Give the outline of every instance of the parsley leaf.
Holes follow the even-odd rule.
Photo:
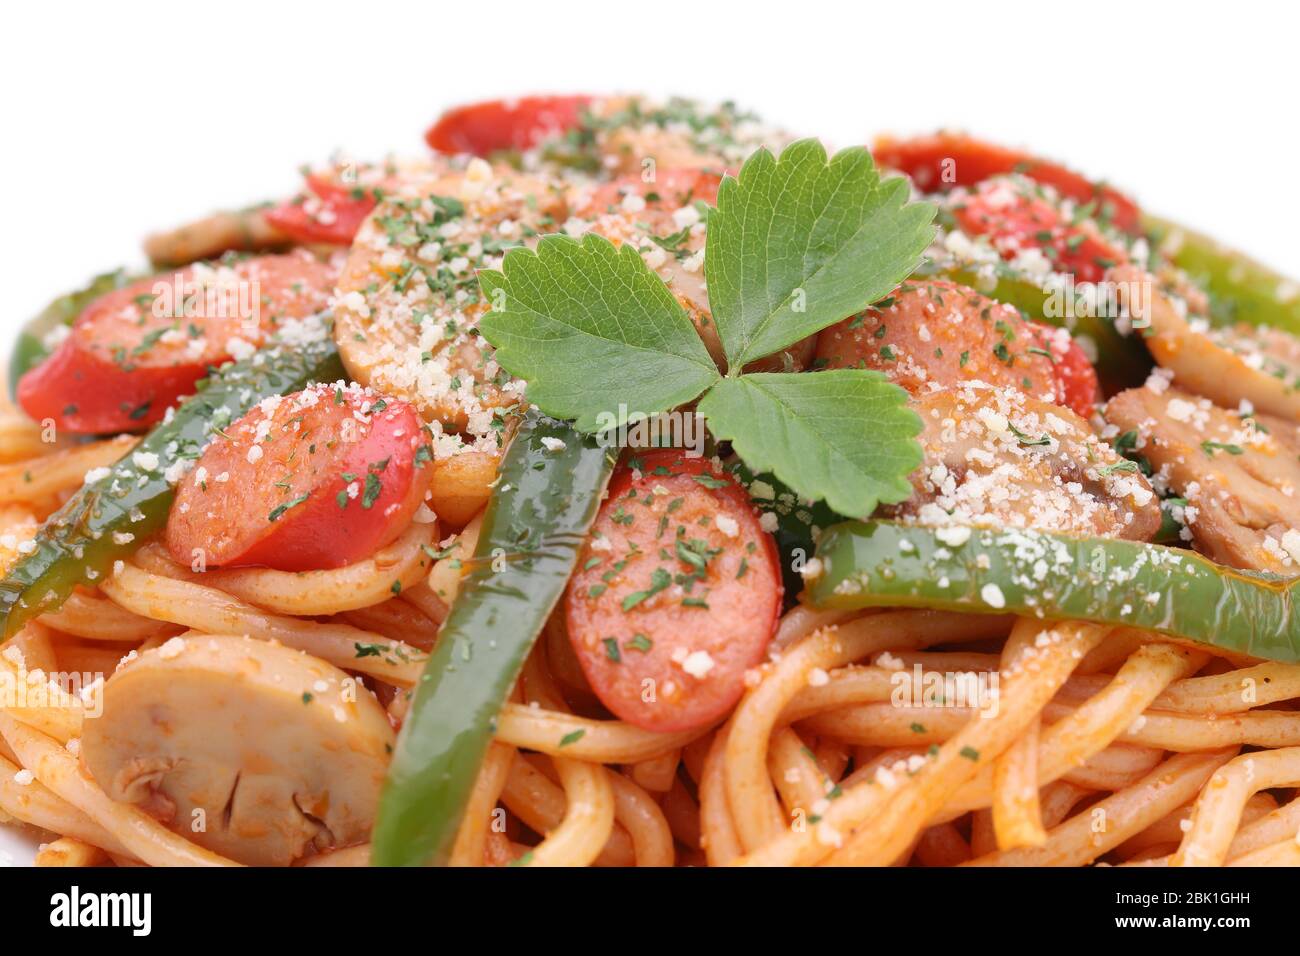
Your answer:
[[[810,139],[788,146],[779,159],[762,150],[745,163],[738,179],[724,179],[717,208],[708,216],[705,269],[712,313],[730,368],[722,377],[683,308],[631,243],[618,248],[602,237],[545,236],[534,252],[518,248],[507,253],[500,271],[480,272],[482,291],[493,307],[478,325],[502,367],[528,383],[527,398],[553,417],[572,419],[582,432],[603,431],[695,400],[717,439],[728,440],[754,471],[769,471],[805,499],[824,500],[838,513],[864,517],[880,503],[900,502],[912,492],[907,477],[921,463],[920,420],[906,407],[907,394],[879,373],[860,369],[794,374],[742,374],[743,367],[868,307],[909,275],[933,236],[934,205],[908,202],[908,187],[900,177],[882,181],[868,152],[857,147],[828,158],[822,145]],[[648,589],[625,596],[626,611],[667,587],[669,576],[661,570]]]
[[[1205,454],[1210,457],[1214,457],[1215,451],[1223,451],[1231,455],[1238,456],[1243,454],[1243,450],[1240,446],[1233,444],[1207,440],[1201,442],[1201,447]]]
[[[802,140],[787,147],[778,159],[764,148],[747,159],[737,179],[725,178],[718,193],[718,207],[709,217],[704,268],[712,313],[733,375],[748,363],[771,354],[861,310],[890,291],[913,271],[934,235],[932,203],[908,203],[908,183],[900,176],[881,180],[868,151],[859,147],[842,150],[828,161],[824,147],[815,140]]]
[[[624,612],[628,611],[635,607],[656,594],[666,589],[672,582],[671,576],[664,568],[656,568],[652,573],[650,586],[644,590],[630,593],[624,597],[621,607]]]
[[[273,523],[279,519],[286,512],[290,509],[307,501],[310,493],[304,493],[296,497],[275,507],[268,515],[268,521]]]
[[[1138,464],[1133,460],[1123,459],[1111,464],[1101,466],[1096,469],[1097,473],[1102,476],[1107,476],[1122,473],[1137,473],[1141,470]]]
[[[587,234],[581,242],[559,235],[541,238],[536,251],[515,248],[506,254],[501,271],[480,272],[481,287],[493,307],[480,322],[479,331],[496,349],[495,361],[528,383],[527,399],[553,417],[575,420],[576,428],[588,432],[612,428],[640,414],[651,415],[693,400],[721,376],[690,320],[659,277],[646,266],[639,253],[628,244],[619,249],[602,237]]]
[[[849,517],[869,515],[879,503],[895,503],[906,499],[913,490],[906,477],[923,462],[920,446],[914,439],[923,426],[918,416],[907,405],[907,394],[879,372],[847,369],[810,373],[761,373],[726,379],[707,394],[698,407],[716,438],[730,440],[746,465],[757,471],[771,471],[802,498],[825,500],[834,511]]]

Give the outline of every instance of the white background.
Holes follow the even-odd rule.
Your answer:
[[[1282,3],[945,3],[934,0],[881,7],[852,0],[721,3],[412,2],[290,3],[263,1],[210,4],[11,4],[6,10],[1,68],[3,116],[0,340],[53,296],[110,267],[139,262],[142,235],[222,206],[233,207],[293,192],[301,162],[322,160],[340,146],[359,158],[423,152],[422,132],[443,107],[463,101],[528,92],[633,91],[736,100],[791,130],[847,146],[883,131],[920,132],[948,125],[1035,150],[1132,191],[1146,207],[1209,232],[1300,277],[1300,194],[1293,183],[1300,137],[1296,16]]]

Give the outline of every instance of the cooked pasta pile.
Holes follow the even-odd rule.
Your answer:
[[[1084,865],[1099,861],[1130,865],[1294,865],[1300,861],[1300,800],[1280,801],[1274,793],[1300,779],[1300,714],[1277,705],[1300,694],[1300,665],[1248,662],[1122,627],[916,610],[841,612],[793,609],[783,617],[769,662],[747,674],[748,693],[720,727],[704,732],[654,733],[617,721],[582,716],[566,701],[586,697],[559,619],[553,616],[501,718],[454,844],[454,865],[505,865],[521,859],[541,865]],[[435,535],[433,526],[412,524],[402,538],[363,563],[303,576],[255,568],[195,575],[149,546],[97,589],[82,589],[62,608],[27,626],[0,658],[13,675],[77,671],[112,675],[119,660],[182,638],[221,635],[275,642],[360,674],[398,720],[446,606],[428,587],[418,556]],[[77,764],[82,708],[66,705],[0,711],[0,811],[52,835],[37,859],[46,865],[235,865],[160,824],[137,805],[111,800]],[[54,501],[78,488],[85,468],[121,456],[119,440],[55,450],[8,408],[3,423],[7,449],[48,454],[10,459],[0,470],[5,535],[24,541]],[[1000,678],[997,710],[934,705],[897,706],[893,698],[918,664],[926,674],[993,674]],[[308,857],[308,865],[366,865],[365,844]],[[388,592],[394,575],[415,581],[396,598]],[[382,653],[357,659],[357,643],[382,647]]]

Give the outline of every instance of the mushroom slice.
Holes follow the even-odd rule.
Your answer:
[[[908,501],[888,511],[928,526],[961,525],[1026,528],[1077,535],[1149,540],[1160,526],[1159,503],[1152,489],[1135,465],[1122,459],[1071,410],[1026,396],[1015,390],[973,383],[916,397],[910,402],[925,423],[921,442],[926,460],[911,478],[916,492]]]
[[[151,263],[158,267],[174,266],[215,257],[227,251],[267,251],[285,248],[293,243],[265,218],[265,212],[273,204],[264,203],[241,210],[217,212],[169,230],[152,234],[144,240],[144,249]]]
[[[1183,518],[1199,550],[1218,561],[1234,567],[1270,571],[1290,576],[1300,575],[1300,428],[1292,421],[1263,414],[1246,418],[1217,406],[1207,399],[1174,388],[1156,389],[1146,386],[1119,393],[1107,405],[1106,418],[1122,432],[1134,432],[1128,441],[1152,464],[1158,482],[1164,482],[1188,501]]]
[[[102,717],[86,722],[81,751],[86,767],[110,798],[140,805],[177,833],[214,852],[249,865],[288,865],[310,852],[362,843],[368,838],[395,735],[380,704],[356,679],[320,660],[281,646],[239,636],[179,636],[125,664],[104,684]]]
[[[159,268],[184,264],[215,257],[229,251],[271,251],[299,245],[301,241],[281,231],[269,214],[281,205],[276,201],[267,201],[236,210],[219,211],[179,226],[149,235],[144,242],[144,249],[152,264]],[[391,159],[382,163],[357,163],[338,157],[329,168],[307,172],[309,180],[315,178],[351,189],[374,190],[390,190],[406,180],[419,177],[428,177],[436,171],[450,169],[450,161],[440,157],[407,161]],[[325,223],[320,200],[309,188],[290,202],[322,218],[317,221]],[[328,248],[334,243],[326,242],[321,245]]]
[[[1243,401],[1259,411],[1300,421],[1300,339],[1277,329],[1243,324],[1215,329],[1204,318],[1188,318],[1187,308],[1163,291],[1157,280],[1133,266],[1123,266],[1107,272],[1121,303],[1127,308],[1136,328],[1149,323],[1146,344],[1159,365],[1173,372],[1179,385],[1226,407],[1238,407]]]
[[[335,337],[344,366],[355,381],[414,404],[427,420],[493,445],[498,437],[492,410],[516,404],[520,398],[519,386],[492,361],[492,350],[474,329],[488,304],[481,300],[476,271],[500,266],[504,246],[517,244],[543,230],[563,212],[561,184],[473,159],[466,168],[411,181],[379,204],[359,230],[338,285],[335,309]]]

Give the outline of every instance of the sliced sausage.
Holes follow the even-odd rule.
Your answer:
[[[442,156],[417,160],[390,160],[383,163],[337,162],[329,166],[306,171],[304,189],[290,200],[278,204],[265,211],[265,219],[282,234],[299,243],[312,244],[350,245],[361,225],[383,196],[437,180],[452,173],[454,162]]]
[[[976,383],[922,395],[911,402],[925,425],[920,438],[926,461],[911,477],[916,493],[906,502],[887,511],[929,526],[958,525],[1021,528],[1087,536],[1149,540],[1161,525],[1159,501],[1141,471],[1093,434],[1086,422],[1067,409],[1008,390]]]
[[[368,556],[397,538],[425,498],[432,472],[430,448],[419,417],[409,404],[384,398],[355,386],[318,385],[286,397],[266,399],[209,443],[192,471],[179,484],[166,529],[166,546],[176,560],[190,566],[199,551],[207,567],[261,565],[289,572],[341,567]]]
[[[81,745],[82,759],[93,778],[112,799],[138,805],[178,834],[214,852],[249,865],[288,865],[311,853],[363,843],[369,836],[395,736],[385,713],[373,695],[355,679],[323,661],[279,645],[242,637],[201,635],[175,638],[125,663],[103,686],[103,716],[86,722]]]
[[[942,280],[908,281],[867,311],[827,328],[817,337],[816,364],[830,368],[867,368],[881,371],[914,395],[965,382],[977,381],[1018,390],[1040,400],[1066,405],[1085,417],[1100,398],[1096,374],[1080,348],[1064,329],[1054,329],[1024,320],[1018,310],[988,298],[966,286]]]
[[[465,105],[446,111],[427,132],[425,137],[430,147],[444,153],[471,153],[485,158],[499,151],[529,149],[548,137],[577,127],[582,111],[593,98],[581,95],[563,96],[529,96],[508,100],[491,100]]]
[[[993,246],[1007,261],[1023,261],[1025,257],[1037,258],[1037,265],[1047,271],[1073,274],[1079,282],[1098,282],[1108,269],[1129,259],[1127,253],[1104,237],[1091,219],[1069,221],[1057,207],[1038,193],[1034,184],[1022,178],[1013,176],[982,181],[974,187],[956,189],[946,203],[959,227],[970,236],[988,236]]]
[[[943,131],[935,134],[900,140],[885,137],[878,140],[871,150],[880,166],[905,172],[924,193],[946,191],[955,186],[970,186],[996,176],[1019,172],[1033,181],[1052,187],[1061,195],[1079,204],[1097,203],[1099,216],[1128,232],[1137,232],[1140,227],[1139,211],[1133,200],[1109,186],[1095,182],[1061,165],[1020,150],[982,141],[963,133]]]
[[[648,220],[658,218],[663,227],[673,226],[673,231],[691,223],[677,224],[670,218],[664,220],[661,215],[692,205],[696,200],[715,207],[723,171],[687,167],[675,168],[657,168],[652,172],[624,175],[599,185],[580,187],[576,190],[575,214],[584,217],[592,217],[611,212],[630,212]]]
[[[306,178],[306,190],[299,195],[266,211],[265,216],[268,223],[280,233],[298,242],[348,245],[377,202],[375,189],[358,186],[350,186],[333,180],[321,174],[309,174]]]
[[[51,417],[59,427],[78,434],[141,430],[161,420],[178,399],[193,392],[194,383],[213,365],[249,355],[283,320],[304,318],[326,308],[336,275],[332,266],[304,253],[246,259],[228,264],[197,264],[173,274],[144,279],[94,300],[74,322],[70,335],[48,359],[21,378],[17,389],[19,403],[36,421]]]
[[[564,602],[570,640],[587,679],[602,703],[620,718],[645,729],[668,732],[705,727],[728,713],[743,692],[745,671],[759,663],[772,636],[781,607],[782,586],[777,551],[743,488],[730,475],[714,469],[707,460],[682,458],[678,452],[660,451],[633,460],[616,475],[590,535],[583,547]]]
[[[739,165],[759,146],[766,145],[778,151],[791,137],[760,126],[755,117],[728,103],[709,105],[678,98],[659,103],[638,97],[537,96],[472,104],[447,111],[425,135],[430,146],[442,153],[469,153],[486,158],[503,151],[529,151],[541,147],[543,160],[616,174],[638,174],[657,165],[660,169],[677,168],[717,169]]]

